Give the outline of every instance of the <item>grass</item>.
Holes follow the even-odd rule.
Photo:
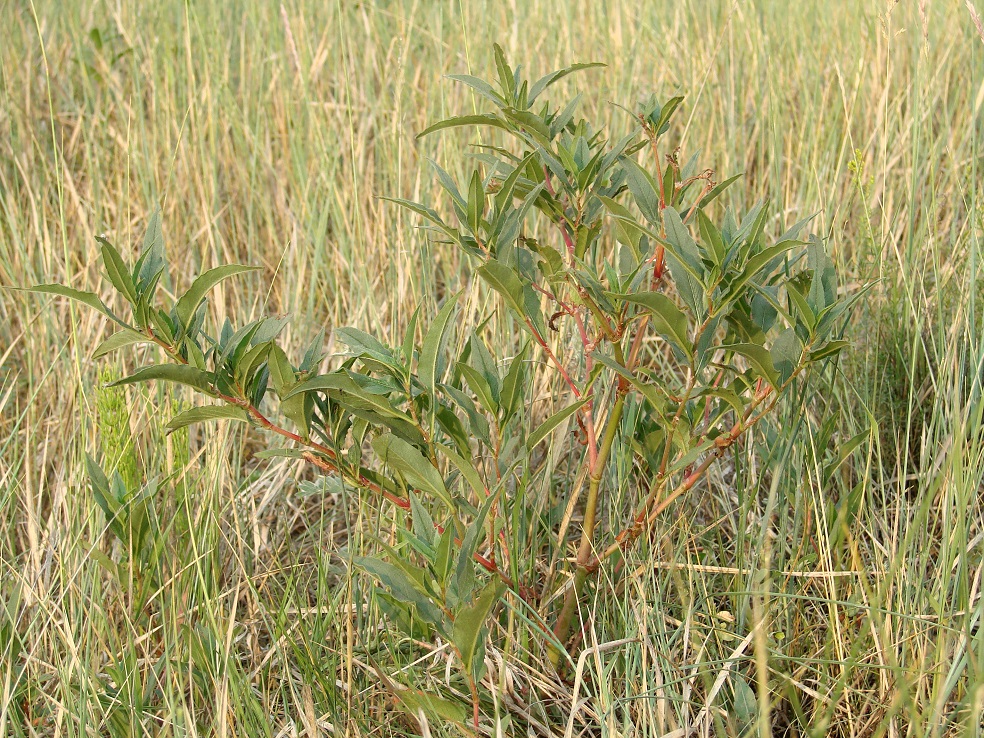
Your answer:
[[[0,2],[0,286],[60,282],[91,290],[99,286],[96,234],[106,232],[129,257],[154,206],[162,203],[166,238],[182,284],[203,268],[230,261],[262,265],[263,273],[216,292],[215,314],[294,313],[291,341],[298,349],[319,326],[357,325],[396,343],[415,305],[469,281],[464,263],[414,229],[416,221],[376,195],[428,200],[438,192],[425,159],[463,172],[457,133],[416,140],[413,134],[443,115],[474,111],[480,103],[442,74],[488,71],[492,39],[534,73],[589,59],[609,65],[562,83],[584,91],[584,106],[620,130],[628,124],[608,102],[632,103],[650,92],[687,94],[682,146],[727,174],[744,170],[747,201],[770,197],[789,222],[814,212],[849,283],[879,282],[848,331],[855,350],[784,408],[780,423],[745,446],[633,551],[624,587],[598,586],[584,612],[584,650],[571,683],[551,676],[526,613],[507,608],[490,654],[483,725],[503,735],[684,735],[690,725],[713,735],[980,736],[984,730],[984,562],[981,237],[984,227],[984,42],[965,3],[610,2],[326,3]],[[100,389],[101,372],[128,368],[86,356],[108,327],[68,304],[4,291],[0,306],[0,734],[16,736],[436,735],[457,730],[398,711],[386,678],[453,698],[463,687],[446,676],[447,651],[384,630],[368,582],[348,577],[347,561],[392,528],[391,514],[341,491],[311,492],[309,471],[253,458],[264,439],[227,428],[163,437],[162,423],[182,398],[155,391]],[[163,551],[130,568],[86,482],[84,454],[159,483],[149,524]],[[482,313],[489,298],[469,282],[468,308]],[[491,327],[502,342],[515,341],[513,327],[496,318]]]

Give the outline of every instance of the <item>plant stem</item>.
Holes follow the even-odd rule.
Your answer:
[[[588,566],[592,557],[594,530],[596,524],[600,485],[623,414],[625,395],[620,391],[607,422],[604,435],[591,471],[581,539],[577,556],[577,566],[572,587],[567,590],[563,606],[555,624],[554,633],[560,643],[564,643],[569,635],[575,610],[589,572]],[[552,645],[548,645],[548,657],[555,668],[559,665],[560,651]]]

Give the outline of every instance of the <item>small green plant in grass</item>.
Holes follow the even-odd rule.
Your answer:
[[[379,596],[392,621],[416,637],[438,636],[454,648],[472,699],[472,721],[478,725],[485,647],[493,616],[503,598],[540,629],[551,662],[563,669],[586,590],[600,567],[612,566],[664,511],[699,484],[712,464],[771,415],[794,381],[847,346],[835,337],[857,296],[838,296],[834,266],[819,238],[804,234],[809,218],[774,236],[769,207],[761,202],[741,216],[713,205],[738,176],[722,180],[666,143],[682,98],[650,99],[629,114],[635,130],[617,141],[578,114],[577,98],[559,107],[543,99],[551,85],[571,73],[600,65],[578,64],[529,82],[495,49],[497,81],[455,75],[484,99],[489,111],[437,122],[420,135],[460,126],[482,126],[494,132],[469,179],[460,185],[440,166],[434,168],[448,199],[443,203],[396,202],[418,214],[438,238],[465,252],[476,278],[497,294],[500,307],[526,336],[520,348],[487,343],[484,324],[458,324],[456,294],[429,321],[416,311],[397,346],[355,328],[336,329],[334,337],[348,348],[325,370],[320,334],[297,361],[277,341],[286,319],[266,318],[209,329],[205,295],[220,281],[251,269],[230,264],[203,272],[176,301],[163,305],[157,288],[167,267],[159,217],[154,215],[137,262],[129,266],[109,242],[101,238],[105,273],[129,306],[121,315],[93,294],[51,284],[34,290],[74,298],[107,315],[120,329],[95,350],[98,356],[139,343],[157,344],[165,360],[138,369],[115,385],[157,380],[187,385],[212,401],[174,416],[169,428],[226,418],[248,423],[288,442],[267,452],[308,462],[406,518],[397,538],[378,543],[380,556],[356,559],[356,564],[384,587]],[[431,695],[395,688],[405,705],[463,722],[462,707]],[[614,458],[630,474],[629,508],[611,508]],[[536,562],[543,555],[561,558],[560,576],[546,576]],[[575,509],[574,525],[557,527],[547,510]],[[531,387],[549,390],[534,398]]]

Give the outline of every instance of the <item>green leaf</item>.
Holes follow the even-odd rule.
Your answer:
[[[612,358],[596,350],[591,354],[598,362],[611,369],[617,374],[624,378],[646,398],[654,409],[660,410],[666,405],[667,397],[663,388],[656,384],[646,383]]]
[[[819,361],[833,356],[850,346],[850,342],[843,340],[836,340],[828,343],[821,347],[810,352],[809,357],[811,362]]]
[[[502,489],[501,485],[496,491],[485,499],[478,513],[468,527],[464,534],[455,565],[455,572],[448,589],[449,605],[454,598],[458,603],[464,602],[470,595],[476,585],[474,554],[479,542],[486,534],[485,522]]]
[[[479,647],[487,632],[484,626],[493,609],[500,599],[506,588],[499,580],[494,580],[485,587],[472,603],[461,608],[457,613],[454,621],[452,639],[460,654],[465,669],[474,677],[479,675],[480,670],[484,672],[484,663],[480,664],[476,663],[476,655],[483,652]]]
[[[636,223],[630,211],[618,202],[608,197],[599,195],[599,199],[615,218],[617,239],[622,243],[630,247],[637,261],[641,259],[640,242],[644,232]]]
[[[497,365],[485,343],[475,332],[469,340],[470,354],[468,358],[469,364],[480,373],[489,388],[494,403],[497,407],[500,401],[501,383]]]
[[[470,87],[495,105],[500,107],[506,105],[507,101],[487,82],[471,75],[447,75],[447,78],[464,84]],[[418,137],[426,135],[422,132]]]
[[[92,358],[97,359],[113,351],[126,346],[141,343],[153,343],[153,339],[144,334],[138,332],[128,328],[124,328],[115,333],[105,340],[101,342],[94,352]]]
[[[400,365],[394,357],[392,351],[381,343],[373,336],[356,328],[348,327],[342,327],[335,330],[335,338],[350,349],[349,355],[361,358],[367,357],[395,369],[399,369]]]
[[[591,398],[583,398],[548,417],[537,429],[528,437],[527,446],[531,450],[561,424],[581,409]]]
[[[373,440],[372,447],[382,463],[386,464],[400,475],[410,484],[419,489],[440,499],[452,513],[455,507],[441,475],[438,471],[421,453],[415,446],[390,433],[386,433]]]
[[[774,367],[771,354],[764,346],[747,343],[737,343],[728,345],[723,345],[719,348],[731,351],[744,357],[755,372],[776,387],[780,385],[778,373]]]
[[[673,207],[667,206],[663,211],[663,216],[667,239],[676,251],[675,255],[686,263],[689,272],[694,279],[700,281],[703,269],[700,252],[689,230],[684,224],[678,212]]]
[[[476,169],[473,172],[469,185],[468,205],[468,225],[473,234],[478,237],[481,230],[481,223],[485,208],[485,193],[480,172]]]
[[[417,135],[418,139],[435,132],[453,127],[483,125],[488,125],[506,130],[510,130],[508,125],[494,114],[478,114],[453,117],[438,122],[433,124]]]
[[[744,173],[739,173],[728,178],[714,187],[701,201],[701,208],[703,208],[726,191],[733,183],[743,176]]]
[[[501,402],[503,423],[507,423],[516,412],[521,402],[526,384],[527,364],[531,344],[527,342],[520,351],[512,360],[502,385]]]
[[[432,519],[428,511],[421,503],[417,495],[411,490],[408,495],[411,507],[412,528],[414,536],[428,545],[432,544],[435,532],[435,527]]]
[[[524,286],[522,281],[515,271],[496,260],[491,259],[476,270],[479,275],[491,287],[503,297],[507,304],[521,316],[525,317],[525,311],[520,300]]]
[[[437,212],[431,208],[415,202],[400,198],[384,197],[380,197],[380,199],[391,202],[407,209],[423,217],[434,224],[454,241],[458,242],[460,238],[460,234],[454,229],[447,225]]]
[[[440,697],[435,694],[414,689],[406,688],[404,689],[394,689],[393,692],[407,712],[416,719],[420,710],[433,717],[455,723],[464,724],[466,720],[466,709],[462,704]]]
[[[792,241],[786,241],[782,243],[765,249],[753,256],[742,266],[739,274],[729,286],[725,303],[737,299],[747,283],[754,278],[782,255],[796,246],[800,242]]]
[[[228,278],[239,274],[258,270],[258,267],[254,267],[238,265],[225,265],[206,271],[196,278],[189,289],[178,301],[175,307],[176,314],[181,324],[187,328],[198,307],[204,299],[207,292],[220,282]]]
[[[227,419],[247,422],[247,415],[244,409],[236,406],[228,405],[219,406],[204,406],[192,408],[180,413],[172,418],[165,427],[167,434],[196,423],[212,420],[222,420]]]
[[[56,284],[42,284],[22,291],[43,294],[50,294],[69,298],[84,304],[109,317],[120,325],[127,325],[115,315],[95,293],[82,291]]]
[[[656,183],[651,174],[630,159],[624,159],[623,168],[626,174],[626,183],[644,217],[654,226],[658,226],[661,220],[660,213],[660,200]]]
[[[527,100],[527,105],[531,106],[543,91],[556,82],[565,77],[578,71],[594,68],[607,66],[604,63],[596,62],[590,63],[578,63],[570,66],[550,73],[542,77],[534,83],[530,88]]]
[[[494,59],[501,88],[505,94],[510,98],[514,97],[516,83],[511,69],[506,61],[502,48],[496,43],[493,44]]]
[[[358,567],[373,576],[389,589],[396,598],[404,603],[413,605],[421,618],[433,624],[440,624],[444,620],[441,611],[416,577],[408,575],[406,567],[412,566],[406,562],[402,562],[402,567],[371,557],[355,557],[352,562]]]
[[[480,475],[470,462],[450,448],[443,444],[437,443],[434,447],[447,457],[472,489],[480,498],[488,495],[488,491]]]
[[[212,374],[188,365],[174,364],[161,364],[142,367],[129,376],[112,383],[108,386],[120,386],[156,380],[161,380],[190,386],[210,396],[215,396],[216,393],[212,386],[214,378]]]
[[[457,295],[453,295],[447,299],[425,335],[422,345],[417,368],[419,379],[431,399],[431,409],[435,408],[437,403],[436,396],[436,385],[442,381],[446,366],[446,349],[450,334],[451,321],[457,304]]]
[[[485,410],[491,414],[497,414],[499,407],[492,394],[491,389],[484,375],[472,367],[466,364],[458,362],[458,369],[467,382],[473,393],[477,396],[479,401]]]
[[[101,236],[96,236],[97,241],[101,244],[102,255],[105,269],[110,280],[116,288],[131,304],[135,304],[137,300],[136,289],[131,276],[117,249],[106,239]]]
[[[702,209],[698,209],[697,213],[699,230],[703,241],[708,251],[713,256],[713,262],[718,266],[722,266],[726,255],[726,248],[724,244],[721,232],[717,227],[706,215]]]
[[[864,441],[870,439],[870,431],[866,430],[856,435],[840,446],[836,456],[833,461],[824,467],[822,477],[824,487],[828,483],[833,475]]]
[[[677,212],[671,206],[663,210],[667,239],[664,243],[667,263],[680,296],[697,319],[702,321],[706,313],[704,302],[704,290],[701,280],[702,267],[698,249],[688,229],[683,224]]]
[[[778,374],[779,383],[783,384],[789,379],[799,363],[802,355],[802,345],[796,334],[795,328],[788,328],[778,335],[773,344],[770,352],[773,364]]]
[[[677,347],[685,356],[689,356],[692,350],[692,346],[688,336],[688,322],[686,316],[671,299],[658,292],[643,292],[634,294],[621,295],[617,297],[627,302],[638,305],[646,309],[651,315],[654,329],[661,335]]]
[[[157,208],[152,215],[142,243],[141,254],[135,266],[135,273],[132,279],[138,283],[145,292],[154,284],[166,267],[160,208]]]

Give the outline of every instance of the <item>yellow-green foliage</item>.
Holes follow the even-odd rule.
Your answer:
[[[415,139],[434,120],[482,107],[464,87],[440,81],[443,74],[492,74],[491,40],[532,74],[576,61],[602,61],[608,69],[559,83],[558,95],[584,90],[584,117],[624,121],[608,101],[633,103],[652,92],[687,94],[679,145],[725,173],[746,172],[743,207],[766,196],[786,222],[814,213],[839,268],[855,284],[881,279],[849,335],[857,349],[823,387],[788,410],[779,433],[754,439],[732,465],[718,468],[693,504],[658,522],[651,540],[626,558],[625,590],[598,587],[581,609],[586,655],[576,687],[553,679],[541,653],[537,615],[516,603],[503,618],[505,650],[489,653],[487,726],[508,735],[559,733],[621,735],[739,734],[750,726],[759,735],[979,735],[984,699],[982,448],[982,172],[984,45],[964,0],[556,2],[552,0],[233,3],[49,1],[0,5],[0,287],[54,282],[96,290],[103,232],[132,260],[152,209],[160,202],[178,290],[204,269],[233,261],[263,266],[260,275],[216,291],[212,314],[295,314],[287,341],[297,349],[321,326],[359,325],[397,344],[416,304],[469,281],[468,265],[377,194],[434,202],[439,187],[425,161],[435,157],[458,178],[472,163],[451,153],[480,140],[470,132]],[[99,371],[86,352],[109,334],[104,319],[66,303],[3,292],[0,309],[0,735],[454,735],[424,708],[425,728],[375,669],[382,659],[412,687],[467,704],[462,684],[446,680],[446,653],[380,627],[380,606],[349,573],[350,560],[390,540],[393,522],[339,487],[306,494],[292,465],[254,461],[255,437],[212,428],[193,456],[183,523],[161,518],[166,573],[139,619],[106,594],[116,587],[92,553],[105,524],[85,483],[84,452],[100,456]],[[133,447],[148,476],[171,474],[158,418],[127,389]],[[581,512],[540,505],[534,524],[557,535]],[[882,444],[887,403],[893,428],[920,428],[904,440],[910,463]],[[463,320],[491,312],[485,293],[471,287],[463,294]],[[520,335],[498,314],[488,324],[491,338],[517,350]],[[905,330],[879,332],[881,309]],[[167,513],[173,485],[164,482],[156,498]],[[564,570],[563,562],[544,560],[538,570]],[[614,497],[636,491],[611,485]]]

